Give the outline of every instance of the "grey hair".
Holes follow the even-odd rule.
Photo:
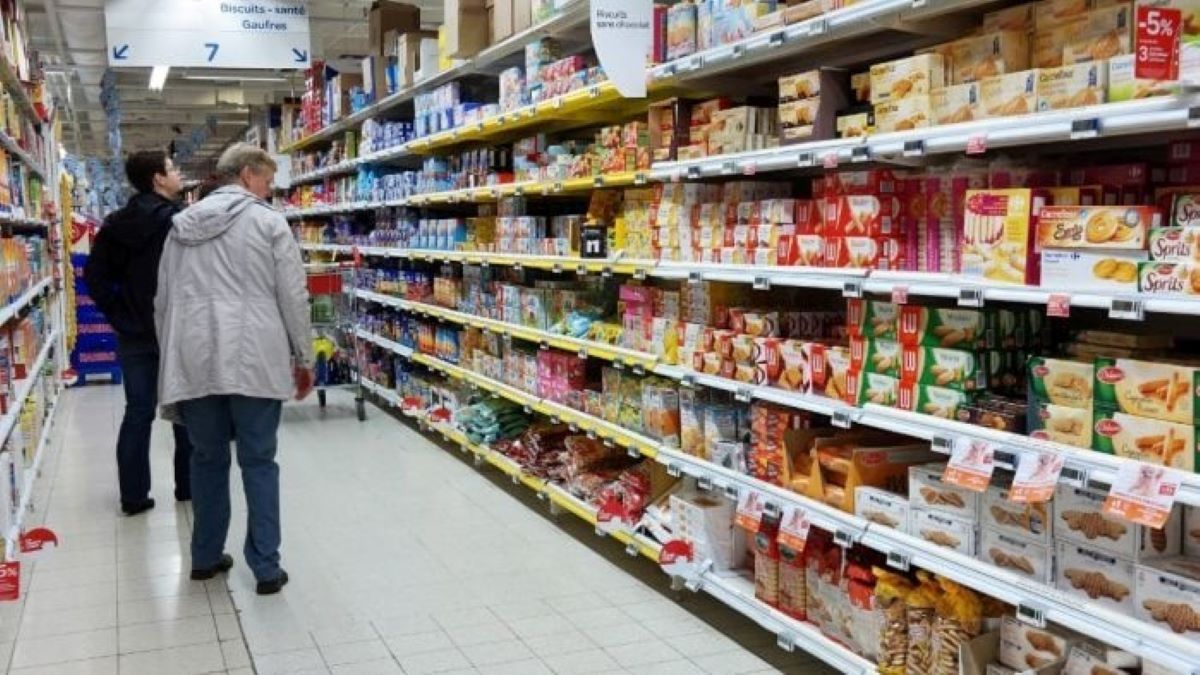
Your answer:
[[[249,167],[257,173],[267,170],[277,171],[277,163],[266,151],[254,145],[246,143],[235,143],[222,153],[217,163],[216,171],[219,176],[227,180],[236,180],[243,169]]]

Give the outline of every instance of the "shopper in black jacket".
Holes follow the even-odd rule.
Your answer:
[[[137,191],[124,208],[109,214],[98,234],[85,268],[85,277],[91,297],[117,333],[117,353],[123,372],[126,406],[117,441],[117,458],[122,510],[129,516],[154,508],[155,501],[149,496],[151,484],[149,456],[152,423],[156,416],[159,351],[155,331],[154,308],[159,262],[165,240],[172,226],[172,217],[181,209],[176,202],[182,189],[180,173],[163,151],[150,151],[130,154],[125,166],[127,177]],[[185,501],[191,498],[189,465],[191,446],[185,427],[174,425],[175,450],[174,463],[176,500]]]

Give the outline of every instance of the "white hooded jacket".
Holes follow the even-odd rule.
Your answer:
[[[158,386],[160,405],[173,407],[164,411],[164,417],[174,418],[173,403],[211,395],[234,394],[287,401],[295,391],[291,359],[311,368],[313,356],[306,277],[299,248],[284,217],[262,200],[240,186],[224,186],[174,217],[174,224],[161,256],[154,310],[161,355]]]

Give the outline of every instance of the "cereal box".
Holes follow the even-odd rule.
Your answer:
[[[1037,94],[1037,111],[1057,110],[1080,107],[1105,103],[1108,73],[1107,63],[1102,60],[1056,67],[1043,68],[1038,71]]]
[[[1037,283],[1036,258],[1033,254],[1031,223],[1032,192],[1028,189],[1009,189],[1005,190],[970,190],[966,192],[962,243],[961,270],[964,276],[1018,284]]]
[[[1134,415],[1190,425],[1194,424],[1196,390],[1200,382],[1200,368],[1132,359],[1096,359],[1095,402],[1097,408],[1104,408]]]
[[[870,69],[870,102],[877,104],[886,101],[900,99],[910,96],[926,96],[934,89],[944,86],[945,72],[945,60],[941,54],[928,53],[873,65]]]
[[[1129,560],[1116,556],[1111,552],[1069,541],[1056,541],[1057,568],[1055,586],[1061,591],[1087,599],[1100,605],[1129,614],[1133,609],[1134,574],[1135,564]]]
[[[1085,248],[1146,249],[1146,236],[1149,229],[1161,225],[1161,214],[1155,207],[1135,206],[1044,206],[1039,212],[1037,242],[1042,248]]]
[[[1107,491],[1078,488],[1060,484],[1055,492],[1055,538],[1073,542],[1112,553],[1123,558],[1135,561],[1178,554],[1181,550],[1182,508],[1176,505],[1163,529],[1155,530],[1108,515],[1103,512]]]
[[[978,82],[970,82],[945,87],[934,90],[930,97],[934,123],[939,125],[971,121],[984,118],[984,111]]]
[[[1196,439],[1194,426],[1127,414],[1098,408],[1095,412],[1093,450],[1146,463],[1163,465],[1191,472],[1195,470]]]
[[[933,122],[933,112],[931,104],[931,96],[927,93],[886,100],[875,105],[874,112],[876,133],[880,133],[909,130],[931,126]]]
[[[1037,85],[1038,78],[1037,70],[1025,70],[987,78],[980,81],[980,94],[984,111],[988,117],[1009,116],[1027,114],[1036,111],[1038,90]]]
[[[1047,544],[1002,532],[989,527],[983,527],[980,543],[980,557],[999,568],[1008,570],[1042,583],[1049,583],[1053,581],[1053,549]]]
[[[1138,289],[1138,265],[1147,259],[1146,251],[1128,251],[1114,250],[1110,251],[1045,249],[1041,253],[1041,286],[1048,289],[1072,292],[1089,291],[1112,293],[1136,293]]]

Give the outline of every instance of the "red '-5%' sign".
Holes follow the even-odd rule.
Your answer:
[[[1137,16],[1135,39],[1135,78],[1157,80],[1174,80],[1179,78],[1180,38],[1182,14],[1180,9],[1141,5],[1137,7]]]

